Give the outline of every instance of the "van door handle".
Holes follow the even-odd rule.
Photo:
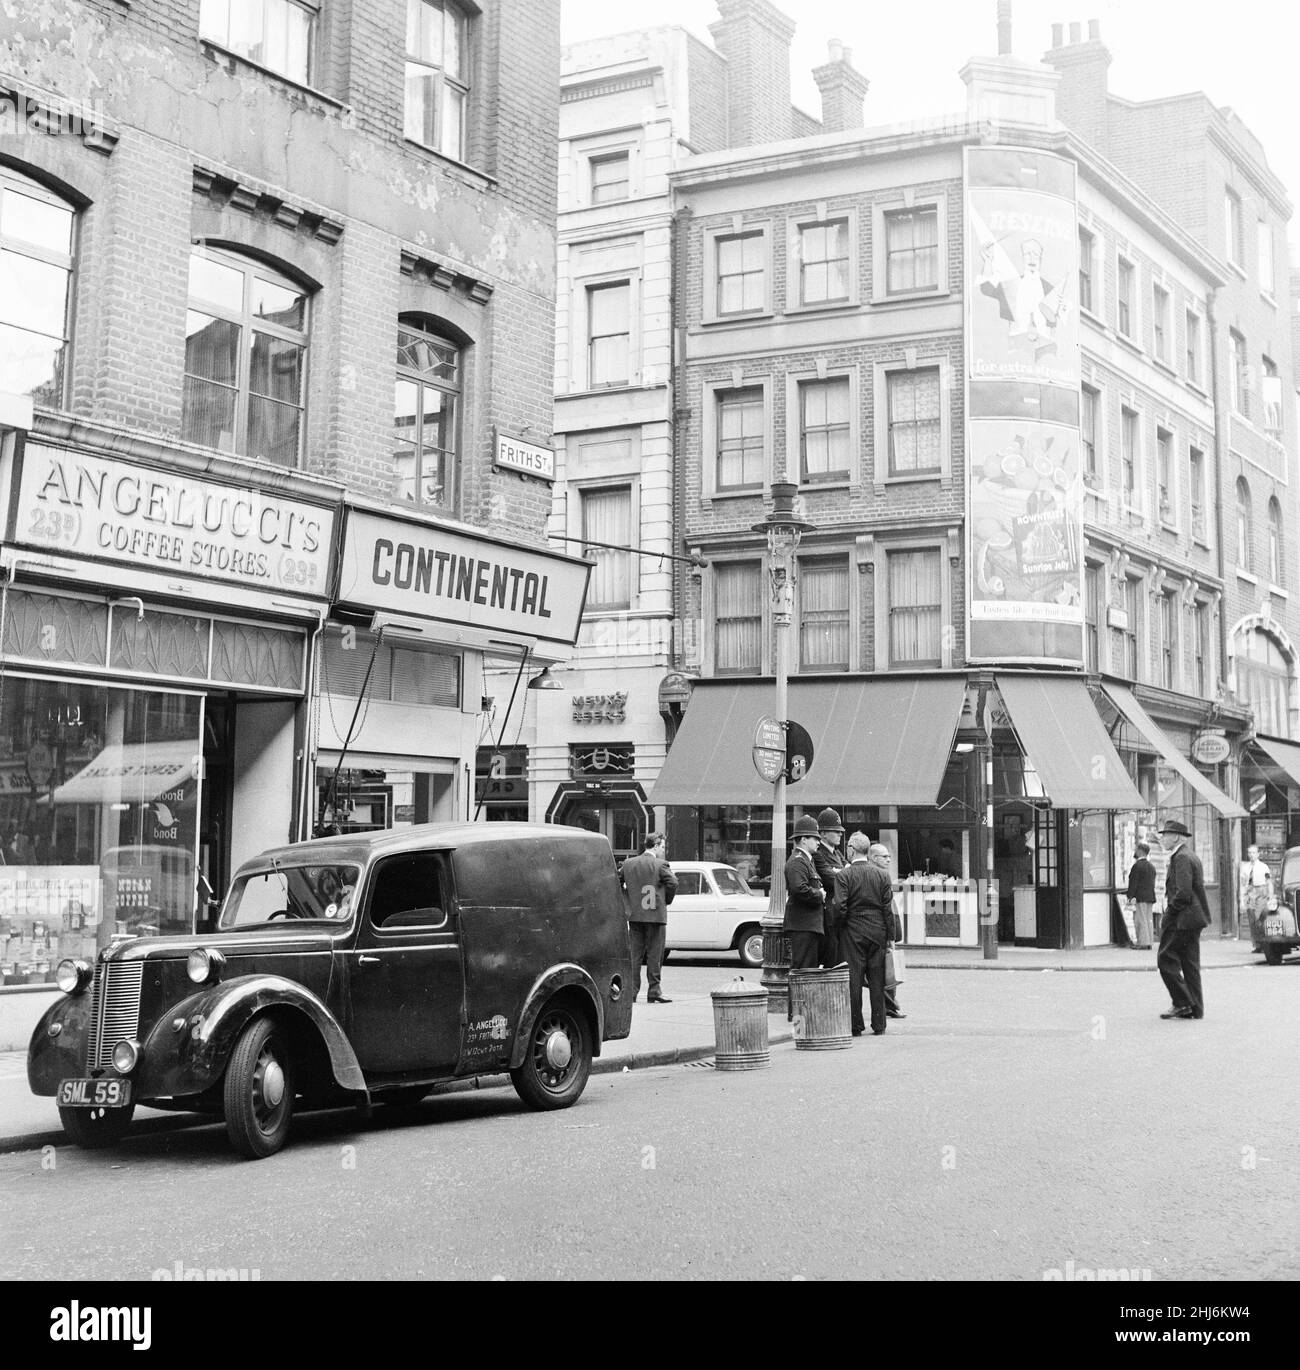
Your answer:
[[[375,964],[379,963],[380,958],[376,956],[362,955],[358,957],[359,964]]]

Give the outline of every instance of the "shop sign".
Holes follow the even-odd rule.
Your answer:
[[[550,482],[555,479],[555,455],[552,449],[533,444],[498,430],[495,435],[495,466],[509,469]]]
[[[768,783],[773,783],[783,774],[786,760],[786,732],[784,723],[769,716],[762,716],[756,727],[752,751],[753,761],[759,777]]]
[[[376,515],[350,508],[343,540],[338,598],[339,602],[437,621],[572,646],[577,639],[591,564],[577,558],[500,543],[442,526]]]
[[[627,692],[621,692],[605,695],[576,695],[572,697],[573,721],[577,723],[622,723],[626,716]]]
[[[1202,765],[1216,765],[1228,759],[1231,751],[1231,746],[1223,730],[1203,730],[1194,737],[1191,749],[1192,760]]]
[[[245,487],[221,484],[190,475],[29,443],[25,448],[13,530],[13,540],[53,552],[249,587],[326,598],[334,518],[332,510]]]

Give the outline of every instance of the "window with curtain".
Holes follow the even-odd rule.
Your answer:
[[[715,674],[758,673],[762,665],[762,639],[763,593],[762,566],[759,561],[714,563]]]
[[[626,385],[630,378],[630,343],[631,337],[630,314],[631,288],[629,281],[623,281],[587,286],[588,356],[588,382],[590,387]]]
[[[1175,689],[1177,651],[1177,601],[1176,594],[1172,592],[1162,592],[1160,599],[1161,684],[1167,689]]]
[[[893,550],[887,553],[889,610],[889,666],[941,665],[942,601],[942,552],[938,549]]]
[[[1275,496],[1269,500],[1269,572],[1271,585],[1285,589],[1282,533],[1282,508]]]
[[[850,473],[850,385],[848,376],[822,381],[799,382],[801,462],[800,479],[804,482],[846,480]]]
[[[625,200],[629,197],[630,177],[630,154],[625,150],[590,158],[590,202],[594,205]]]
[[[1197,601],[1194,611],[1194,670],[1196,695],[1203,700],[1207,698],[1211,688],[1210,667],[1211,660],[1210,613],[1210,605],[1202,601]]]
[[[901,294],[938,287],[939,281],[938,230],[938,210],[936,206],[886,212],[884,217],[886,238],[886,290],[888,294]]]
[[[1172,458],[1172,434],[1157,427],[1156,440],[1157,480],[1157,492],[1160,518],[1165,522],[1172,523],[1175,518]]]
[[[187,441],[288,467],[298,466],[304,413],[304,385],[307,356],[308,295],[301,286],[260,262],[202,247],[190,255],[182,435]]]
[[[806,671],[849,669],[849,564],[846,558],[802,561],[799,566],[800,622],[800,669]]]
[[[407,0],[404,127],[407,138],[457,160],[464,160],[466,117],[469,95],[469,26],[467,16],[452,0]]]
[[[826,303],[848,300],[849,291],[848,224],[844,218],[823,223],[804,225],[799,230],[800,270],[800,299],[803,304]]]
[[[888,372],[887,391],[889,438],[889,472],[891,476],[939,473],[941,466],[941,392],[939,367]]]
[[[32,180],[0,165],[0,384],[5,390],[30,397],[37,406],[63,408],[65,371],[69,339],[69,309],[73,262],[74,208]]]
[[[461,350],[456,344],[415,319],[399,321],[393,450],[398,497],[424,506],[454,508],[459,462],[458,411],[461,387]]]
[[[1094,309],[1093,296],[1094,252],[1095,239],[1091,233],[1081,227],[1078,231],[1079,263],[1079,303],[1081,308],[1091,311]]]
[[[1121,258],[1118,263],[1117,276],[1117,327],[1119,332],[1131,337],[1133,333],[1133,298],[1135,270],[1132,264]]]
[[[1119,673],[1127,678],[1137,680],[1139,672],[1139,657],[1138,653],[1141,581],[1134,577],[1125,577],[1121,587],[1122,601],[1127,620],[1127,626],[1119,631]]]
[[[1206,536],[1206,502],[1204,453],[1193,446],[1189,451],[1189,472],[1192,531],[1194,536],[1203,540]]]
[[[716,489],[721,490],[761,489],[764,471],[764,409],[762,387],[750,387],[745,389],[717,392],[716,430],[718,450],[716,456]]]
[[[716,257],[717,313],[721,315],[749,312],[761,309],[765,300],[764,283],[765,270],[763,234],[758,231],[717,237],[716,242]]]
[[[1121,464],[1122,490],[1125,503],[1131,506],[1137,504],[1138,418],[1137,413],[1123,406],[1121,412]]]
[[[1098,422],[1099,392],[1094,388],[1085,384],[1082,388],[1081,419],[1081,438],[1084,456],[1084,473],[1090,484],[1100,484],[1098,458]]]
[[[614,488],[581,491],[582,538],[586,541],[617,544],[625,548],[631,545],[632,494],[630,485]],[[589,584],[587,607],[594,609],[625,609],[631,606],[632,552],[591,545],[583,553],[595,561]]]
[[[1237,567],[1248,572],[1252,570],[1253,557],[1252,552],[1253,537],[1252,532],[1251,498],[1249,487],[1244,478],[1238,478],[1236,485],[1236,541]]]
[[[312,52],[318,5],[307,0],[202,0],[200,11],[200,36],[268,69],[307,85],[312,77]]]
[[[1101,619],[1102,593],[1102,567],[1089,562],[1085,567],[1085,670],[1099,671],[1099,626]]]

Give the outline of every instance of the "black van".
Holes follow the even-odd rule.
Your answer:
[[[212,935],[132,938],[102,950],[94,963],[65,960],[56,973],[65,996],[44,1015],[29,1044],[28,1077],[34,1094],[56,1096],[64,1129],[82,1147],[104,1146],[124,1136],[136,1106],[224,1114],[230,1141],[245,1156],[266,1157],[284,1145],[294,1108],[417,1101],[440,1080],[509,1071],[520,1098],[538,1110],[566,1107],[579,1099],[602,1042],[628,1036],[631,1021],[630,958],[625,907],[609,842],[603,836],[552,824],[439,824],[303,842],[269,850],[237,871]]]

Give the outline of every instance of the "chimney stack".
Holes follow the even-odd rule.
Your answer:
[[[997,9],[998,55],[1010,55],[1012,48],[1012,25],[1011,0],[998,0]]]
[[[840,132],[863,128],[864,123],[863,112],[864,98],[869,86],[869,80],[851,66],[852,50],[846,47],[837,38],[828,41],[829,62],[813,70],[812,74],[821,96],[822,122],[825,132]]]
[[[1099,20],[1088,20],[1088,39],[1084,42],[1082,24],[1074,21],[1069,24],[1069,44],[1061,44],[1063,24],[1052,25],[1053,46],[1044,56],[1044,61],[1060,73],[1061,80],[1056,97],[1057,114],[1061,122],[1073,130],[1104,155],[1108,153],[1108,69],[1112,56],[1101,40]]]
[[[709,26],[717,51],[727,60],[728,145],[733,148],[791,139],[793,131],[790,71],[790,47],[796,24],[767,0],[716,0],[720,19]]]

